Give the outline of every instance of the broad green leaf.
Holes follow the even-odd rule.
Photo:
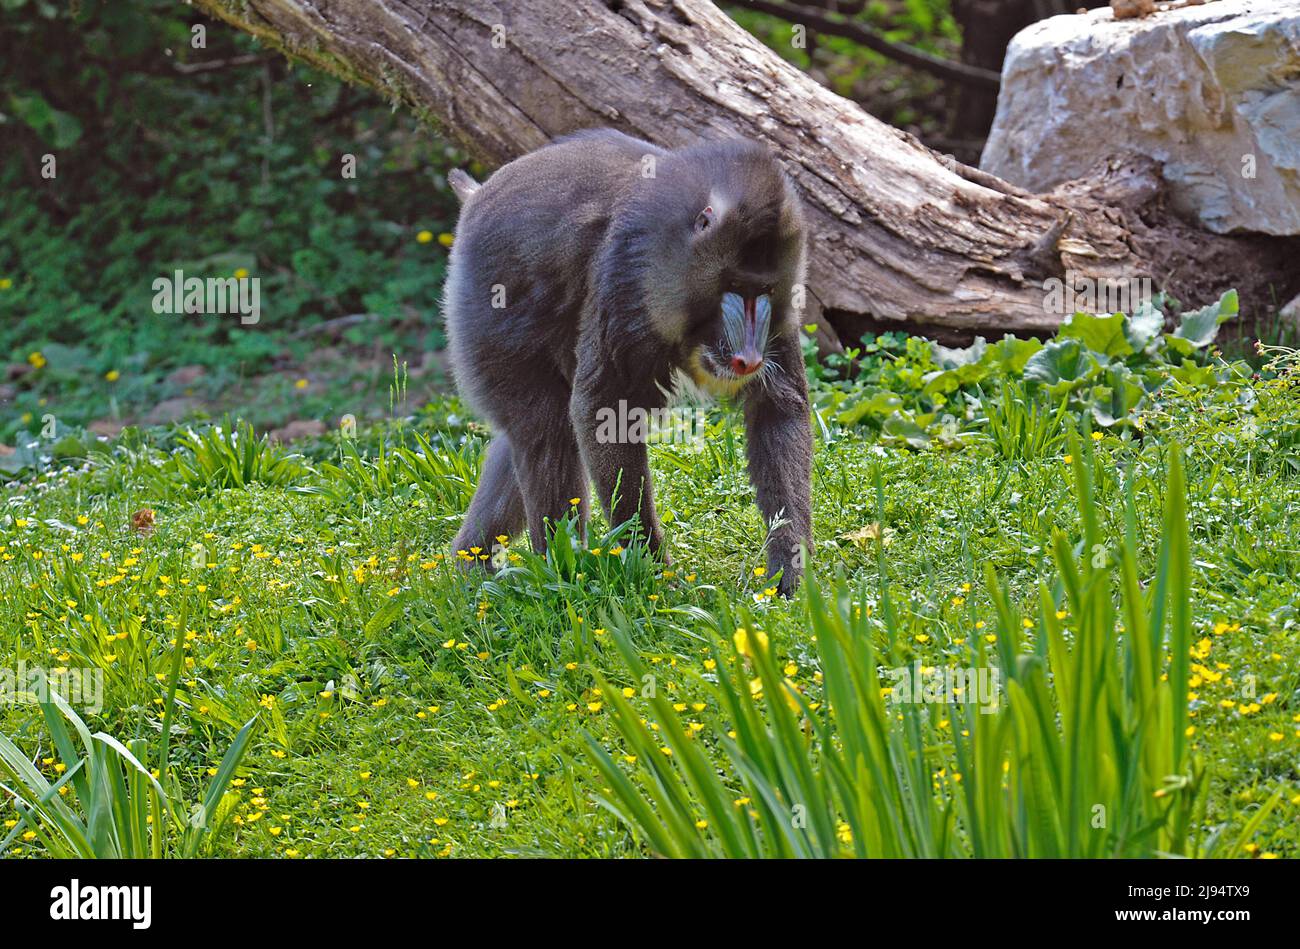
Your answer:
[[[1203,348],[1213,342],[1218,332],[1218,326],[1238,315],[1238,296],[1236,290],[1229,290],[1224,293],[1218,301],[1200,309],[1184,312],[1181,317],[1179,327],[1172,336],[1188,343],[1195,348]]]
[[[1129,344],[1135,352],[1141,352],[1163,330],[1165,319],[1164,313],[1149,302],[1142,304],[1129,316],[1125,325],[1125,331]]]
[[[1053,389],[1063,383],[1067,384],[1066,388],[1073,388],[1091,378],[1099,368],[1099,360],[1076,338],[1051,341],[1029,358],[1025,365],[1024,378],[1027,382],[1037,383]]]
[[[1077,339],[1090,350],[1112,358],[1130,355],[1134,350],[1125,332],[1126,317],[1122,314],[1104,315],[1095,315],[1076,311],[1059,329],[1059,337],[1063,339]]]

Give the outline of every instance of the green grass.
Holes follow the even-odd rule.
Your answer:
[[[733,413],[715,411],[707,448],[654,447],[652,457],[675,564],[664,570],[598,521],[585,549],[537,559],[516,539],[503,574],[467,577],[445,558],[481,453],[483,433],[446,400],[399,421],[299,446],[301,458],[226,432],[131,432],[110,446],[10,484],[0,516],[0,656],[2,664],[103,670],[103,711],[76,714],[154,769],[164,760],[169,813],[202,802],[241,728],[256,716],[246,749],[218,802],[221,818],[198,852],[242,856],[636,856],[690,846],[713,852],[996,853],[1174,852],[1293,856],[1300,852],[1296,609],[1300,556],[1300,412],[1287,377],[1225,382],[1167,380],[1135,419],[1073,449],[1007,450],[977,412],[958,443],[916,450],[823,415],[814,467],[815,558],[810,598],[775,599],[760,569],[763,532],[744,473],[743,434]],[[810,776],[852,732],[821,717],[870,700],[871,666],[965,666],[981,654],[1006,663],[1007,709],[990,717],[964,707],[909,707],[903,721],[879,719],[881,745],[854,766],[904,770]],[[683,801],[672,845],[630,828],[599,799],[618,805],[617,780],[643,795],[656,789],[632,721],[659,725],[651,736],[725,781],[727,797]],[[747,755],[781,754],[779,787],[839,800],[863,782],[897,809],[888,818],[867,796],[855,807],[811,806],[805,837],[753,844],[735,799],[760,800],[758,777],[737,779],[728,730]],[[93,735],[87,748],[53,746],[48,708],[0,704],[0,731],[43,781],[53,785],[79,760],[134,783],[106,800],[154,807],[147,781]],[[10,857],[58,853],[54,815],[32,830],[5,793],[0,818]],[[1081,681],[1102,690],[1123,734],[1069,716]],[[765,634],[769,652],[755,675],[734,666],[734,625]],[[1048,826],[998,812],[1000,752],[1010,752],[1009,784]],[[1185,474],[1186,555],[1161,547],[1179,498],[1177,445]],[[1171,655],[1130,632],[1173,621],[1179,630]],[[1102,802],[1114,833],[1099,839],[1080,824]],[[766,828],[791,790],[754,807]],[[131,847],[154,846],[122,806]],[[788,678],[800,709],[780,718]],[[609,755],[604,775],[592,762],[590,743]],[[1140,836],[1166,807],[1180,815]],[[167,852],[187,853],[182,836],[166,835]],[[63,793],[74,816],[91,799]],[[1080,767],[1110,755],[1113,773]],[[752,677],[762,681],[755,706],[745,706]],[[1059,775],[1033,771],[1043,759],[1059,763]],[[5,773],[4,786],[45,787]]]
[[[654,721],[649,728],[620,690],[599,679],[642,781],[640,791],[597,740],[589,741],[590,754],[611,789],[599,801],[662,855],[681,857],[1067,857],[1213,855],[1221,838],[1215,832],[1203,846],[1196,821],[1205,788],[1203,764],[1187,752],[1187,706],[1190,621],[1188,544],[1181,447],[1172,444],[1156,583],[1148,599],[1137,582],[1135,496],[1126,484],[1125,538],[1118,555],[1122,609],[1114,609],[1112,559],[1101,540],[1086,442],[1071,437],[1071,456],[1085,552],[1078,564],[1067,533],[1053,531],[1053,556],[1064,590],[1042,586],[1036,618],[1017,616],[991,566],[985,571],[996,618],[987,636],[965,637],[964,674],[944,702],[926,701],[926,684],[882,687],[881,667],[896,669],[900,626],[879,537],[877,585],[852,588],[842,577],[825,598],[815,584],[805,590],[822,680],[812,696],[779,669],[767,638],[741,608],[745,626],[721,622],[735,649],[713,654],[717,680],[709,695],[722,713],[707,725],[683,722],[667,696],[645,691]],[[654,682],[630,637],[631,625],[615,610],[616,641],[634,681]],[[692,738],[706,729],[728,736],[720,742],[728,766],[721,772]],[[982,687],[978,673],[991,667],[1007,677],[1005,691]],[[1024,648],[1026,630],[1037,631],[1047,653]],[[1267,816],[1282,795],[1278,791],[1260,815]]]

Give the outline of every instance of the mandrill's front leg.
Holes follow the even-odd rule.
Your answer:
[[[797,588],[803,574],[805,560],[812,553],[811,510],[811,473],[812,439],[809,400],[799,341],[794,332],[786,331],[773,340],[764,372],[767,378],[753,380],[746,388],[745,405],[750,480],[755,487],[757,504],[765,522],[769,527],[778,516],[784,523],[769,533],[767,558],[768,576],[781,572],[778,590],[782,596],[790,596]]]

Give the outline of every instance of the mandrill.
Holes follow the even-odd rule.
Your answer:
[[[567,515],[576,496],[580,521],[586,525],[588,477],[612,525],[638,518],[640,534],[655,552],[663,545],[644,439],[611,439],[597,418],[623,403],[649,412],[662,407],[680,372],[705,389],[743,401],[748,441],[748,470],[769,535],[767,563],[782,595],[796,590],[811,546],[809,401],[792,295],[802,293],[805,236],[799,201],[773,155],[760,145],[737,141],[709,143],[669,151],[609,129],[572,134],[506,165],[480,185],[458,170],[449,177],[462,203],[444,294],[451,366],[463,398],[495,426],[479,484],[452,550],[491,549],[494,538],[528,528],[535,550],[545,549],[547,524]]]

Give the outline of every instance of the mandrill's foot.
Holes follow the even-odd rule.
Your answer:
[[[478,569],[490,572],[496,568],[494,545],[484,547],[482,543],[472,538],[458,537],[451,547],[450,556],[455,564],[467,573]]]

